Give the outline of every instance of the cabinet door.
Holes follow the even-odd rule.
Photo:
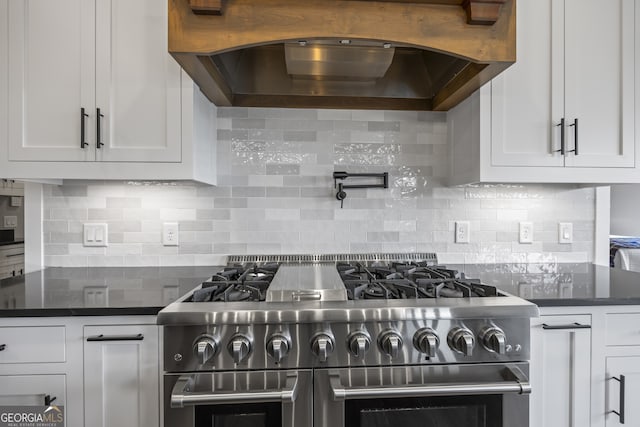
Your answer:
[[[47,395],[51,399],[55,398],[53,404],[60,406],[65,405],[66,397],[66,378],[64,374],[56,375],[16,375],[0,376],[0,405],[22,405],[26,406],[41,405],[45,405],[45,398]]]
[[[578,147],[578,156],[570,152],[566,158],[566,165],[580,167],[634,167],[635,123],[634,103],[635,99],[634,79],[635,21],[635,0],[566,0],[565,27],[565,65],[566,99],[565,116],[569,126],[578,120],[578,126],[567,128],[569,150]]]
[[[591,371],[591,330],[576,328],[575,323],[590,325],[590,315],[573,315],[571,316],[543,316],[532,321],[532,346],[531,369],[532,390],[530,415],[532,426],[557,427],[585,427],[590,425]]]
[[[79,161],[94,160],[95,152],[90,127],[95,103],[94,82],[95,61],[94,56],[95,31],[94,26],[95,6],[93,1],[79,0],[9,0],[8,7],[9,63],[8,82],[8,123],[9,161]],[[81,108],[85,108],[89,117],[84,117],[87,147],[81,149]]]
[[[149,0],[97,0],[96,61],[96,106],[104,116],[100,118],[100,141],[105,144],[97,150],[97,158],[104,161],[181,162],[180,67],[168,53],[167,1]]]
[[[562,167],[564,163],[563,156],[555,150],[560,150],[560,130],[557,126],[563,115],[563,91],[562,28],[557,16],[563,13],[561,2],[552,0],[519,0],[518,4],[517,23],[517,62],[491,81],[491,161],[493,166],[555,166]]]
[[[140,427],[144,426],[155,427],[159,426],[159,382],[158,327],[154,325],[129,325],[125,326],[85,326],[84,331],[85,338],[84,349],[85,425],[97,427]],[[138,334],[142,334],[142,339],[136,339]]]
[[[640,356],[633,357],[606,357],[607,404],[606,427],[627,425],[626,426],[640,426],[640,408],[637,404],[637,400],[640,395]],[[611,411],[621,412],[622,401],[622,391],[624,390],[624,416],[625,420],[624,424],[620,422],[620,416]],[[619,381],[613,379],[614,377],[620,379],[620,375],[626,376],[623,390]]]

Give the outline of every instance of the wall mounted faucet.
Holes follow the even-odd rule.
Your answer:
[[[344,200],[347,196],[345,189],[356,189],[379,188],[388,188],[388,172],[380,173],[350,173],[341,171],[333,173],[334,183],[334,188],[337,188],[336,199],[341,202],[341,207],[342,209]],[[337,181],[343,181],[349,178],[379,178],[383,181],[379,184],[345,184]]]

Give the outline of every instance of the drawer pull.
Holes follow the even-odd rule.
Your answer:
[[[22,256],[25,254],[23,253],[16,253],[14,254],[9,254],[4,257],[8,258],[20,256]]]
[[[52,402],[53,402],[58,398],[56,397],[50,397],[50,395],[45,395],[44,400],[44,405],[46,406],[50,406]]]
[[[620,402],[619,407],[619,411],[610,411],[619,416],[619,420],[620,424],[625,424],[625,375],[621,375],[618,377],[612,377],[611,379],[618,381],[620,387],[619,396]]]
[[[575,323],[570,324],[558,325],[549,325],[545,323],[542,324],[542,328],[545,330],[557,330],[578,329],[591,329],[591,325],[586,325],[575,322]]]
[[[0,347],[0,351],[4,351],[6,348],[6,344],[1,344]]]
[[[93,342],[114,341],[140,341],[144,339],[143,334],[129,335],[105,335],[101,334],[99,335],[91,336],[87,338],[87,342]]]

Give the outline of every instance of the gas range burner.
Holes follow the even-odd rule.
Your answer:
[[[338,263],[337,268],[346,288],[349,300],[376,299],[408,299],[431,298],[459,298],[500,296],[495,287],[482,284],[478,279],[467,279],[463,273],[441,266],[418,262],[414,263],[395,263],[373,263],[366,265],[359,263]]]
[[[251,264],[229,266],[216,273],[209,279],[202,283],[201,288],[195,291],[191,297],[186,300],[188,302],[242,302],[249,301],[253,302],[264,301],[266,297],[266,292],[279,267],[280,263],[271,263],[261,264],[249,263]]]

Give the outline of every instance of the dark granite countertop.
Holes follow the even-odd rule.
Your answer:
[[[155,315],[164,307],[197,286],[219,268],[215,266],[200,266],[196,267],[135,267],[49,268],[19,277],[0,280],[0,317],[84,316],[101,315]]]
[[[0,242],[0,247],[3,246],[15,245],[19,244],[23,244],[25,242],[22,240],[18,240],[14,241],[8,241]]]
[[[0,317],[74,316],[109,315],[154,315],[165,306],[191,290],[221,267],[215,266],[193,267],[137,267],[49,268],[20,277],[0,280]],[[640,305],[640,273],[626,271],[584,263],[572,264],[479,264],[450,267],[464,271],[468,277],[481,279],[485,283],[494,285],[506,292],[526,299],[542,307],[553,306]]]

